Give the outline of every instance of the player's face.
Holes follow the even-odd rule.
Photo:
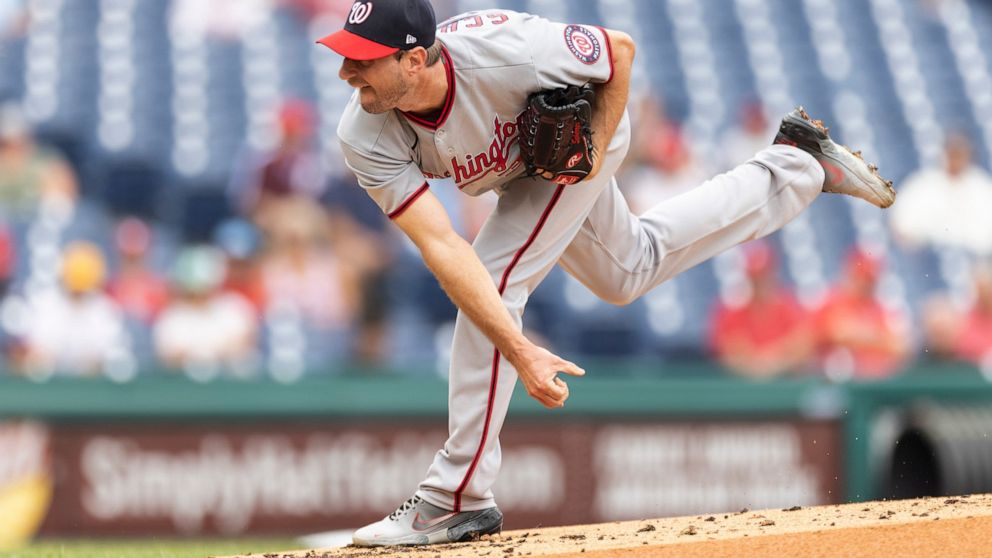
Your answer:
[[[407,93],[409,86],[401,69],[400,63],[394,56],[390,55],[379,59],[366,61],[359,61],[346,58],[343,62],[338,76],[360,91],[360,101],[363,109],[372,114],[380,114],[396,108],[403,96]]]

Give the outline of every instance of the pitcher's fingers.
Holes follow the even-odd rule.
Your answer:
[[[537,390],[530,396],[538,402],[543,406],[547,408],[556,408],[560,406],[558,402],[551,397],[539,390]]]
[[[556,401],[560,401],[568,396],[568,388],[561,380],[556,377],[548,380],[546,384],[542,386],[542,389],[548,396]]]
[[[557,402],[545,401],[542,400],[541,403],[544,407],[549,409],[553,409],[557,408],[561,406],[561,404]]]
[[[584,376],[586,371],[575,364],[571,362],[563,360],[560,364],[559,372],[560,372],[575,376]]]
[[[567,397],[568,393],[567,387],[559,386],[554,380],[558,378],[549,378],[548,380],[538,386],[536,390],[542,399],[554,404],[556,406]]]

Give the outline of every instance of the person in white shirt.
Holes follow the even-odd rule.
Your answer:
[[[948,137],[945,148],[945,163],[943,168],[924,168],[908,177],[900,191],[900,203],[892,208],[891,225],[897,241],[905,247],[913,249],[925,246],[958,248],[975,255],[992,256],[992,220],[987,215],[992,206],[992,176],[972,163],[972,147],[966,136],[955,134]]]
[[[129,350],[121,310],[102,290],[106,274],[104,258],[99,248],[88,242],[73,242],[63,252],[61,275],[62,289],[47,291],[32,297],[28,300],[27,326],[24,333],[26,353],[22,367],[25,374],[30,376],[45,377],[51,374],[78,376],[94,376],[106,371],[107,365],[127,356]]]
[[[225,271],[223,255],[216,248],[206,247],[185,248],[175,263],[174,277],[178,297],[164,310],[155,324],[153,334],[156,353],[163,364],[170,368],[179,369],[198,379],[208,379],[223,371],[235,375],[247,375],[254,372],[255,349],[257,344],[258,326],[256,313],[248,301],[239,295],[219,290]]]

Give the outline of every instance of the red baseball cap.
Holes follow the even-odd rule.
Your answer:
[[[765,275],[774,271],[778,265],[778,261],[776,255],[768,243],[762,240],[758,240],[742,246],[745,258],[745,270],[747,274],[752,277]]]
[[[393,54],[401,50],[409,50],[418,46],[429,47],[434,43],[436,31],[436,22],[434,12],[429,0],[356,0],[348,13],[344,28],[317,41],[344,57],[354,60],[373,60]]]
[[[847,256],[847,272],[853,276],[860,276],[869,280],[873,280],[877,279],[882,270],[884,263],[883,259],[879,256],[867,252],[855,247]]]

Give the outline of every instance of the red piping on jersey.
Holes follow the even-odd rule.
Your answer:
[[[494,348],[490,382],[484,427],[479,446],[464,478],[454,494],[454,512],[461,512],[461,495],[474,473],[486,443],[493,409],[495,394],[499,376],[499,363],[501,356],[499,349]],[[546,222],[552,210],[561,197],[565,186],[559,185],[526,242],[520,247],[503,273],[498,289],[499,294],[502,295],[507,285],[510,274],[525,252],[533,243]]]
[[[388,219],[394,219],[399,216],[417,199],[425,192],[429,189],[429,185],[426,181],[417,191],[412,194],[405,200],[402,203],[396,210],[388,214]]]
[[[451,111],[456,93],[456,84],[453,65],[451,58],[446,48],[442,45],[442,56],[444,60],[445,71],[445,75],[448,87],[446,98],[441,111],[436,121],[433,122],[419,117],[410,113],[400,111],[405,117],[413,122],[431,130],[435,130],[444,124]]]
[[[607,32],[603,27],[597,26],[597,28],[603,33],[606,45],[606,49],[609,62],[610,66],[610,74],[608,79],[603,83],[608,83],[612,80],[614,73],[614,63],[612,55],[612,50],[610,38]]]

